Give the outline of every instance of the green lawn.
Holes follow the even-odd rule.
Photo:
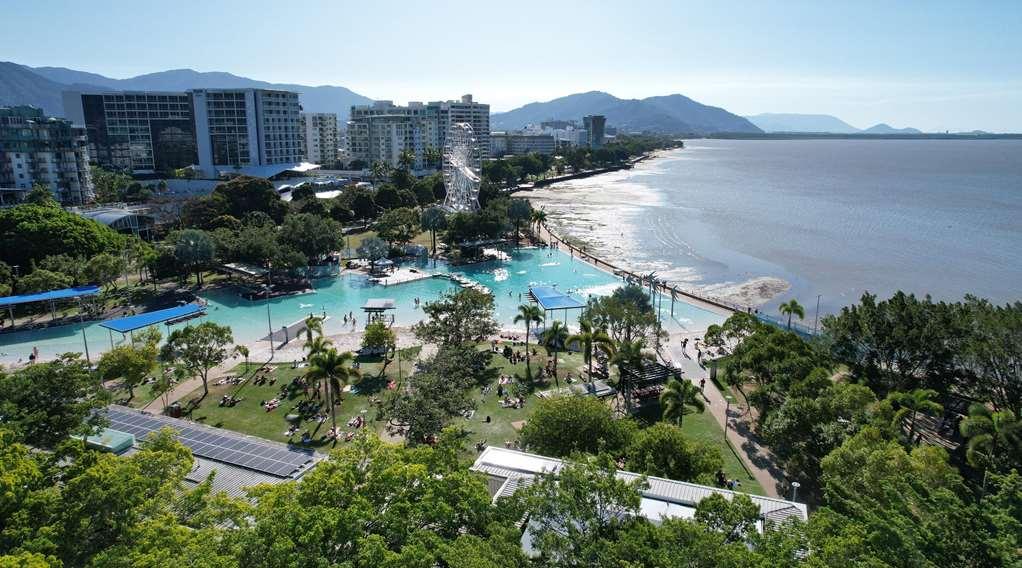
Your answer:
[[[312,436],[314,447],[325,445],[319,439],[330,427],[329,418],[321,424],[313,420],[304,421],[295,437],[289,438],[286,434],[289,425],[284,416],[293,413],[299,403],[306,398],[301,390],[290,392],[277,409],[267,412],[260,403],[278,397],[283,387],[306,372],[306,368],[292,369],[290,364],[273,365],[274,384],[265,383],[260,385],[247,381],[239,385],[210,385],[210,392],[190,414],[189,418],[210,426],[220,427],[280,442],[298,442],[303,431],[308,430]],[[383,365],[379,358],[364,358],[359,361],[362,379],[351,391],[343,394],[341,403],[336,409],[338,427],[343,431],[348,431],[347,421],[359,414],[365,415],[369,427],[380,433],[385,431],[385,423],[377,420],[376,400],[380,399],[389,382],[398,379],[398,363],[393,361],[387,365],[385,373],[381,375]],[[401,349],[401,376],[406,377],[411,373],[420,347]],[[242,398],[241,402],[229,407],[218,404],[225,393]],[[188,402],[202,396],[201,387],[180,400],[187,409]],[[249,377],[245,364],[241,364],[231,372]],[[253,370],[259,366],[253,362],[249,367]]]
[[[305,372],[304,368],[292,369],[289,363],[273,367],[276,384],[254,385],[251,381],[238,385],[211,385],[209,395],[191,413],[190,418],[208,425],[225,428],[281,442],[290,441],[285,434],[288,424],[285,419],[305,396],[301,391],[294,393],[275,410],[267,413],[259,403],[279,396],[282,387]],[[470,445],[466,450],[465,458],[474,458],[474,443],[484,441],[490,445],[503,446],[505,442],[517,439],[520,422],[527,421],[539,401],[534,392],[556,387],[552,381],[535,387],[535,391],[525,395],[525,408],[501,408],[495,382],[485,395],[480,388],[472,390],[477,409],[471,419],[454,419],[451,424],[467,429]],[[347,421],[359,414],[366,416],[368,427],[385,437],[387,422],[378,419],[376,402],[383,398],[388,381],[398,381],[398,365],[395,360],[389,364],[384,375],[379,375],[383,364],[378,359],[361,361],[363,378],[353,392],[344,393],[342,403],[336,408],[339,428],[347,432]],[[743,491],[756,494],[765,494],[758,483],[746,473],[739,459],[724,440],[722,431],[711,414],[707,413],[686,415],[682,430],[692,438],[706,442],[719,448],[726,474],[741,481]],[[559,353],[558,374],[563,388],[568,377],[577,377],[585,365],[580,353]],[[512,365],[504,356],[495,355],[492,363],[504,376],[525,377],[525,362]],[[297,442],[302,431],[308,429],[314,440],[313,446],[324,446],[318,439],[330,427],[329,420],[321,424],[311,421],[305,421],[292,441]],[[414,370],[414,362],[421,348],[415,347],[402,350],[400,372],[402,379],[407,378]],[[637,417],[641,424],[647,424],[659,419],[659,409],[654,405]],[[533,373],[546,362],[549,355],[543,347],[529,346],[538,352],[532,363]],[[220,407],[219,402],[224,394],[239,396],[244,399],[233,407]],[[201,395],[201,388],[181,399],[182,406]],[[233,369],[235,374],[246,372],[243,364]],[[478,349],[490,349],[489,343],[480,345]],[[136,399],[142,399],[142,389],[138,389]],[[519,345],[512,348],[523,352],[524,346]],[[511,385],[503,385],[510,393]]]

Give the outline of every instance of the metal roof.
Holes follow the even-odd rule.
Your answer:
[[[644,477],[649,487],[642,491],[641,513],[651,520],[659,520],[662,516],[690,518],[699,502],[710,495],[719,494],[729,499],[740,494],[746,495],[758,506],[764,518],[773,521],[780,521],[793,516],[806,520],[808,516],[808,510],[805,504],[785,500],[742,493],[724,489],[623,471],[617,471],[618,478],[632,483]],[[495,477],[508,479],[494,497],[512,493],[522,482],[509,483],[512,478],[526,477],[531,478],[542,473],[556,473],[565,464],[562,460],[514,450],[490,446],[483,451],[470,469]]]
[[[580,309],[586,307],[584,303],[550,286],[536,286],[529,289],[529,293],[540,305],[544,310],[565,309]]]
[[[0,306],[9,306],[27,303],[55,300],[94,295],[100,293],[100,287],[93,285],[83,286],[28,294],[0,297]]]
[[[113,319],[102,322],[100,326],[117,332],[124,333],[164,322],[198,315],[205,312],[206,307],[190,303],[171,308],[149,312],[132,316]]]

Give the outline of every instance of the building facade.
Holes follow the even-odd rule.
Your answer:
[[[584,127],[587,133],[587,145],[593,149],[597,149],[603,146],[605,134],[605,128],[606,120],[604,115],[590,115],[583,118]]]
[[[303,145],[305,160],[313,163],[331,167],[337,162],[339,144],[337,115],[332,113],[304,113],[300,114],[303,137]]]
[[[442,153],[451,124],[467,123],[472,126],[477,146],[476,162],[489,155],[489,105],[474,102],[471,95],[465,95],[458,101],[411,102],[406,106],[395,105],[392,101],[377,101],[370,105],[357,105],[352,107],[350,119],[347,126],[347,152],[349,160],[360,160],[369,164],[380,162],[397,168],[402,151],[409,150],[415,157],[413,169],[419,170],[440,165],[429,161],[430,149]]]
[[[426,153],[429,148],[438,148],[438,135],[436,118],[428,114],[426,106],[418,102],[413,102],[406,106],[395,105],[392,101],[382,100],[369,105],[357,105],[352,107],[347,129],[348,151],[350,160],[361,160],[370,165],[379,161],[392,167],[397,167],[402,153],[407,150],[415,156],[414,169],[423,169],[426,164]]]
[[[490,147],[489,156],[495,158],[510,155],[518,156],[533,153],[549,155],[554,154],[556,147],[554,136],[550,134],[545,134],[511,131],[513,132],[491,132],[489,138]]]
[[[301,135],[299,95],[293,92],[258,89],[198,89],[189,91],[193,98],[199,167],[207,177],[215,177],[221,171],[249,172],[258,175],[259,167],[281,165],[297,165],[302,161],[303,153]]]
[[[93,162],[104,167],[133,173],[137,175],[160,174],[166,175],[177,169],[198,164],[204,177],[217,177],[218,171],[300,163],[303,155],[298,93],[258,89],[198,89],[185,92],[115,92],[93,93],[70,91],[63,93],[65,114],[75,124],[85,128]]]
[[[138,174],[164,174],[198,163],[192,99],[190,93],[170,92],[116,92],[94,93],[70,91],[63,93],[65,114],[74,124],[84,126],[88,139],[90,158],[93,162],[106,168]]]
[[[86,204],[94,198],[94,190],[89,169],[89,155],[85,130],[74,126],[71,121],[58,118],[46,117],[41,109],[28,106],[0,107],[0,187],[27,191],[37,184],[47,187],[61,204]]]

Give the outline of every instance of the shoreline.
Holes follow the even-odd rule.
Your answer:
[[[553,232],[547,223],[540,225],[540,236],[542,240],[542,231],[546,232],[551,242],[555,241],[568,248],[570,255],[575,256],[593,266],[617,277],[626,277],[636,279],[641,279],[641,274],[619,265],[624,262],[613,263],[587,251],[584,247],[573,244],[572,240],[580,240],[569,234],[558,234]],[[698,307],[726,316],[736,312],[756,313],[759,309],[753,305],[747,305],[679,288],[677,284],[673,285],[664,284],[657,289],[665,293],[672,293],[689,301]],[[641,159],[637,159],[634,163],[653,160],[669,156],[673,153],[683,149],[661,149],[643,155]],[[620,168],[610,171],[603,171],[585,177],[594,177],[608,173],[614,173],[628,168]],[[556,182],[543,187],[552,190],[556,189]],[[557,182],[571,181],[571,179],[564,179]]]

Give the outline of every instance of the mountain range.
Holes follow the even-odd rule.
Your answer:
[[[845,134],[922,134],[916,128],[895,128],[885,123],[881,123],[866,129],[859,129],[834,116],[821,114],[766,113],[744,117],[767,133],[822,133]]]
[[[492,114],[491,119],[491,129],[496,131],[517,129],[549,120],[581,120],[584,115],[604,115],[608,124],[624,132],[653,132],[669,134],[700,134],[724,132],[737,133],[761,133],[761,129],[748,120],[720,108],[704,105],[680,94],[650,97],[642,99],[621,99],[601,91],[574,94],[544,102],[531,103],[510,111]]]
[[[371,99],[340,86],[312,86],[266,82],[222,72],[200,72],[189,69],[179,69],[147,74],[125,79],[115,79],[92,73],[58,67],[29,67],[9,62],[0,62],[0,105],[21,104],[30,104],[41,107],[48,114],[63,117],[62,90],[130,90],[183,91],[189,89],[212,88],[262,88],[288,90],[300,93],[303,111],[335,113],[340,121],[347,122],[351,105],[372,103]]]

